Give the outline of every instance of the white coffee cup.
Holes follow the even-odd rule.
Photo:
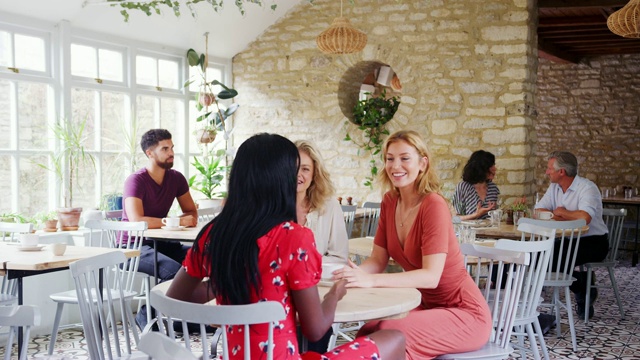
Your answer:
[[[51,245],[51,250],[55,256],[61,256],[64,254],[66,250],[67,244],[63,243],[55,243]]]
[[[33,247],[38,245],[39,239],[39,235],[35,234],[20,234],[19,238],[21,247]]]
[[[178,217],[166,217],[168,218],[164,218],[161,220],[164,225],[169,228],[176,228],[180,226],[180,218]]]
[[[334,263],[323,263],[322,266],[322,274],[321,278],[324,280],[330,280],[333,275],[333,272],[339,269],[341,269],[345,266],[344,264]]]
[[[552,212],[544,211],[540,211],[538,214],[538,219],[543,220],[549,220],[553,218],[553,214]]]

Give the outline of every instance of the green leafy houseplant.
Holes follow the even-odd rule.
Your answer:
[[[225,151],[221,149],[209,156],[205,156],[201,160],[194,156],[194,161],[192,164],[199,173],[191,177],[188,182],[190,188],[193,188],[201,193],[208,199],[213,199],[217,197],[222,197],[226,196],[226,192],[215,192],[220,187],[228,167],[221,165],[221,161],[224,159]]]
[[[344,141],[351,141],[366,151],[370,153],[370,175],[365,178],[364,186],[373,187],[373,182],[378,173],[378,169],[376,165],[376,156],[381,153],[385,135],[390,135],[385,126],[393,117],[397,110],[400,104],[399,99],[395,96],[387,98],[385,89],[383,89],[380,96],[374,97],[359,101],[353,108],[353,121],[363,133],[365,139],[365,143],[359,143],[347,132]],[[366,94],[371,96],[371,93]]]
[[[225,132],[227,131],[225,120],[235,113],[239,106],[236,102],[223,111],[221,108],[218,100],[223,100],[232,99],[239,94],[236,90],[225,85],[217,80],[208,81],[206,77],[207,59],[205,54],[199,54],[193,49],[187,50],[187,58],[189,65],[198,67],[200,74],[200,90],[196,96],[196,109],[200,112],[205,111],[196,118],[196,122],[200,123],[204,122],[204,126],[201,131],[198,137],[199,142],[204,143],[214,142],[213,141],[218,130]],[[213,88],[219,86],[223,89],[215,95]],[[190,80],[184,84],[185,89],[196,80]],[[210,105],[215,109],[209,110]],[[226,141],[227,135],[224,136]]]

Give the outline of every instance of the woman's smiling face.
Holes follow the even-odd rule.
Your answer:
[[[425,157],[421,157],[416,148],[404,141],[397,141],[389,144],[385,157],[385,170],[394,187],[400,189],[409,186],[413,186],[420,172],[425,171],[429,160]]]
[[[297,193],[306,192],[313,180],[314,170],[314,165],[312,160],[310,156],[304,151],[300,151],[300,164],[298,172]]]

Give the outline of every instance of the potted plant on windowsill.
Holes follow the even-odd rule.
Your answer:
[[[386,96],[386,89],[383,89],[379,96],[370,96],[373,94],[365,93],[371,97],[367,99],[359,101],[353,108],[353,122],[363,133],[365,140],[363,143],[359,143],[347,132],[346,136],[344,140],[351,141],[366,151],[370,153],[370,176],[366,177],[364,185],[372,188],[373,182],[378,173],[378,169],[376,165],[376,156],[381,153],[384,140],[382,136],[389,135],[389,131],[384,126],[392,119],[400,104],[399,99],[395,96],[388,98]]]
[[[223,166],[222,162],[226,153],[223,148],[199,159],[198,157],[194,157],[194,161],[192,164],[199,173],[193,176],[188,180],[189,187],[203,194],[206,198],[198,201],[200,208],[207,208],[221,206],[222,198],[226,196],[226,192],[216,190],[221,186],[228,166]]]
[[[64,201],[64,207],[58,209],[58,220],[60,223],[61,230],[77,230],[82,208],[80,207],[73,207],[73,196],[74,184],[77,184],[79,177],[79,168],[84,165],[88,165],[95,169],[95,157],[86,150],[85,144],[88,139],[85,130],[87,119],[85,118],[78,124],[72,124],[67,121],[56,123],[52,128],[55,137],[59,142],[59,148],[52,156],[52,167],[42,164],[37,165],[50,171],[54,172],[62,186]]]
[[[40,212],[33,216],[39,226],[46,232],[57,232],[57,222],[58,224],[57,215],[57,211],[51,211],[47,212]]]

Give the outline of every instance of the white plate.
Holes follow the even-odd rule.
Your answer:
[[[37,245],[35,246],[27,246],[25,247],[19,246],[16,248],[20,251],[41,251],[44,247],[45,246]]]
[[[180,231],[187,227],[185,226],[172,227],[162,226],[163,231],[164,230],[171,231]]]

